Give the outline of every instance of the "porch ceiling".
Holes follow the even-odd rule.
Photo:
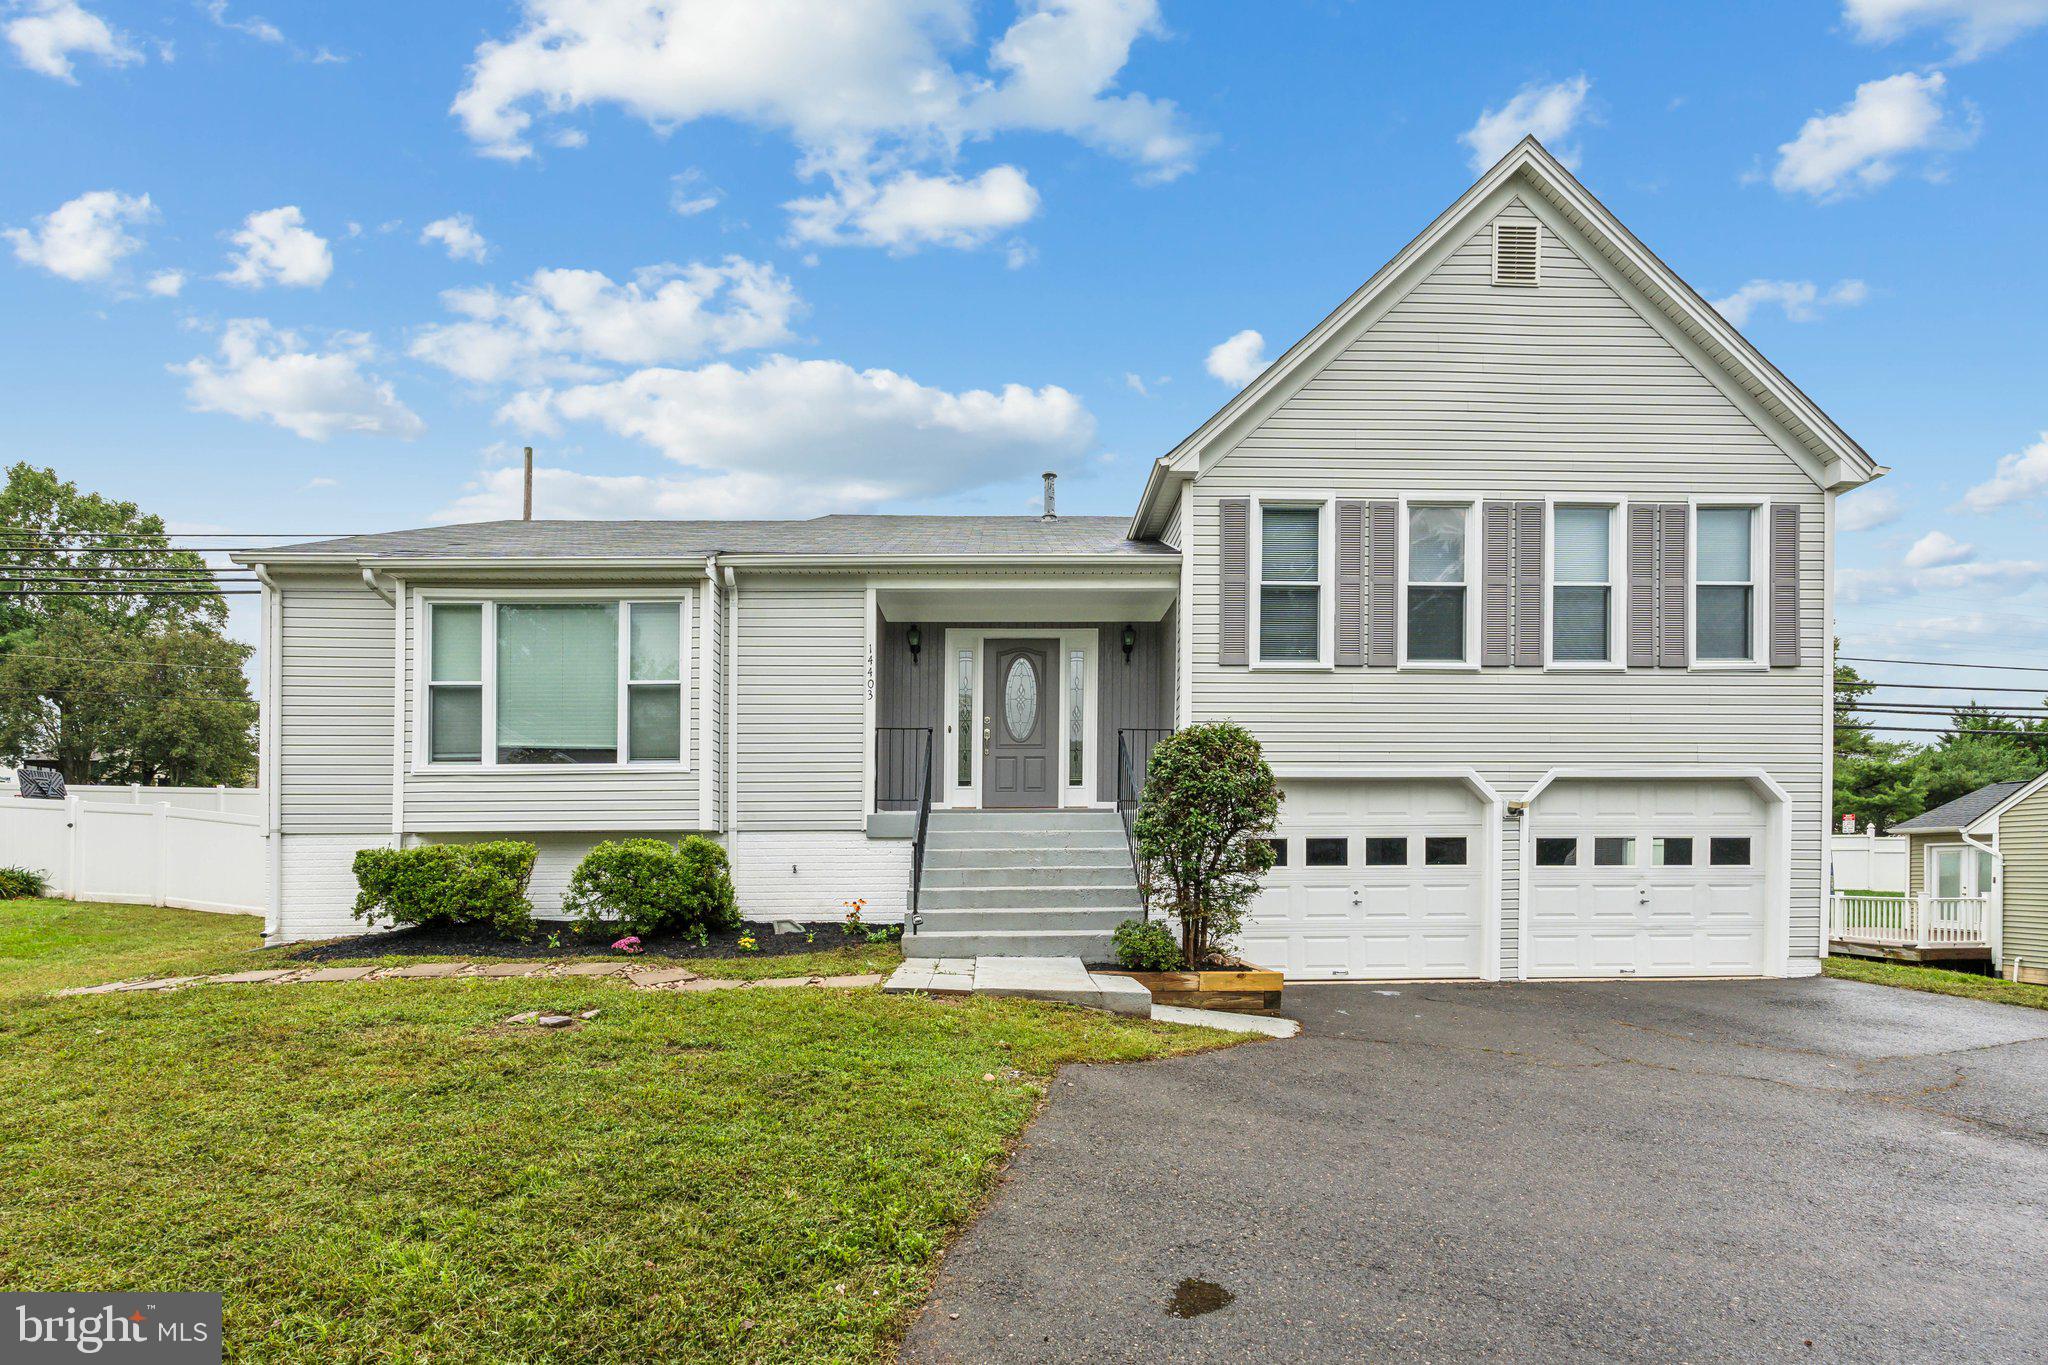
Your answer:
[[[1152,622],[1162,619],[1177,597],[1177,582],[1171,579],[1127,580],[1104,582],[994,582],[986,580],[941,585],[925,584],[877,587],[875,599],[884,619],[896,622],[939,621],[961,624]]]

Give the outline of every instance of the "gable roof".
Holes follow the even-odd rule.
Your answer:
[[[2039,781],[2035,779],[2027,781],[2009,781],[1990,784],[1948,802],[1909,820],[1891,826],[1892,833],[1962,832],[2003,808],[2006,804]]]
[[[1822,486],[1839,489],[1867,482],[1887,472],[1712,307],[1654,254],[1531,135],[1524,138],[1363,285],[1154,465],[1129,529],[1132,536],[1156,535],[1172,502],[1162,492],[1195,473],[1203,450],[1251,416],[1303,386],[1383,298],[1402,285],[1415,264],[1453,233],[1476,226],[1474,219],[1495,193],[1513,181],[1528,187],[1583,235],[1630,283],[1764,410],[1823,470]]]
[[[449,525],[354,536],[265,548],[236,556],[237,562],[271,564],[400,561],[701,559],[710,554],[849,559],[869,558],[974,559],[1037,556],[1176,560],[1176,552],[1155,541],[1136,541],[1125,536],[1125,518],[1096,516],[1036,517],[829,515],[805,520],[643,521],[513,520]]]

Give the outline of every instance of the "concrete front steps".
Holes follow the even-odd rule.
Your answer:
[[[1070,957],[1096,962],[1109,960],[1114,927],[1140,913],[1137,883],[1120,817],[1111,811],[963,811],[931,813],[916,928],[902,941],[906,957],[924,959],[970,959],[984,957]]]

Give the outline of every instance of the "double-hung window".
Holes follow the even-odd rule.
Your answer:
[[[1418,505],[1408,508],[1407,549],[1406,658],[1412,662],[1467,662],[1468,576],[1467,552],[1469,508],[1465,506]]]
[[[432,764],[503,766],[682,762],[687,681],[685,607],[681,601],[593,601],[509,600],[496,602],[436,602],[429,607],[426,754]]]
[[[1279,504],[1260,507],[1258,637],[1260,662],[1315,663],[1322,659],[1322,583],[1321,506]]]
[[[1613,657],[1612,627],[1613,615],[1612,547],[1615,510],[1609,506],[1557,505],[1553,512],[1551,658],[1558,663],[1609,663]]]
[[[1747,662],[1755,659],[1755,509],[1751,507],[1700,507],[1696,513],[1695,580],[1695,659],[1710,662]]]

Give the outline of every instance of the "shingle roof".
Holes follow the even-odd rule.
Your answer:
[[[932,556],[1085,555],[1172,556],[1176,552],[1159,542],[1128,540],[1126,517],[1063,516],[1050,520],[1035,517],[828,515],[807,520],[639,521],[508,520],[413,529],[270,547],[247,557],[261,561],[287,556],[421,559],[506,558],[663,558],[703,556],[710,553],[848,556]]]
[[[1891,827],[1891,832],[1898,833],[1966,829],[2019,790],[2029,785],[2027,781],[2010,781],[1990,784]]]

